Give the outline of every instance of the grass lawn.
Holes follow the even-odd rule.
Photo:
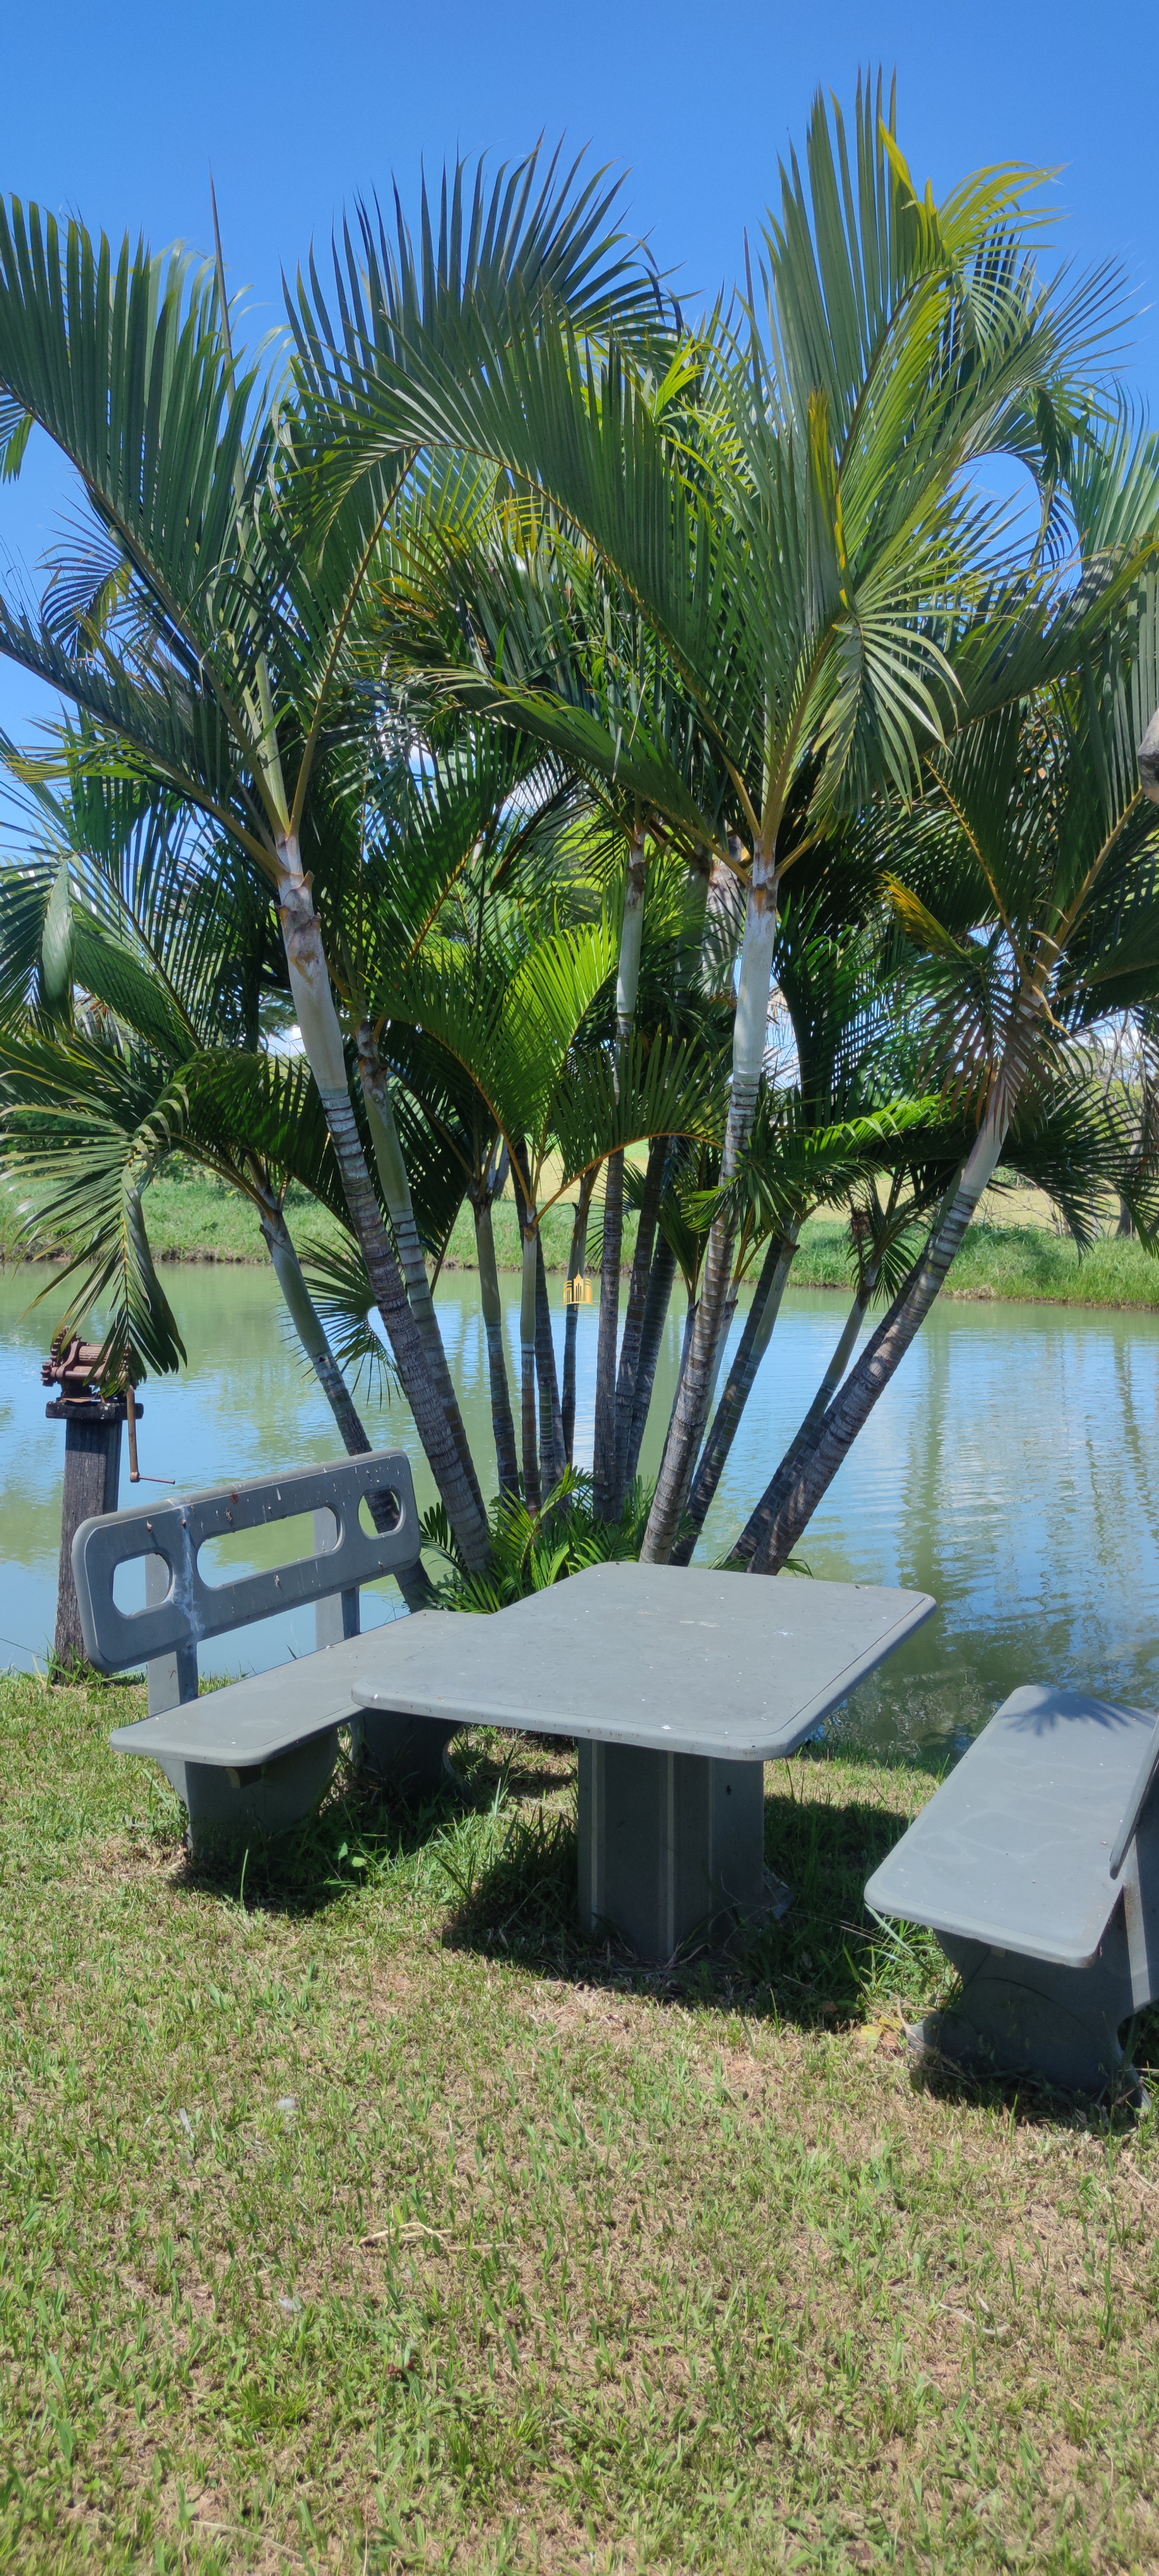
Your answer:
[[[459,1751],[471,1796],[408,1818],[340,1786],[318,1826],[279,1862],[216,1878],[186,1863],[176,1802],[149,1769],[108,1753],[108,1728],[138,1712],[139,1690],[0,1682],[0,2406],[0,2569],[55,2570],[563,2570],[1140,2569],[1159,2566],[1159,2119],[1010,2094],[930,2090],[908,2074],[900,2023],[937,1989],[933,1946],[875,1945],[859,1901],[865,1875],[932,1787],[927,1776],[809,1755],[768,1772],[769,1857],[798,1890],[792,1915],[734,1959],[647,1973],[572,1934],[573,1766],[569,1747],[475,1735]],[[1154,2023],[1138,2052],[1159,2064]]]
[[[1099,1238],[1080,1259],[1074,1245],[1047,1225],[1021,1222],[1005,1225],[986,1215],[970,1227],[941,1295],[949,1297],[1149,1308],[1159,1307],[1159,1260],[1138,1241],[1109,1234]],[[834,1220],[817,1217],[805,1227],[792,1275],[795,1287],[853,1287],[846,1229]]]

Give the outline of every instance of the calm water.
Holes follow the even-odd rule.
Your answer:
[[[962,1744],[1018,1682],[1048,1678],[1154,1706],[1159,1692],[1159,1316],[954,1302],[936,1310],[813,1522],[803,1551],[815,1574],[912,1585],[936,1596],[940,1614],[851,1699],[837,1724],[869,1740],[930,1752]],[[164,1276],[190,1355],[186,1377],[148,1385],[140,1440],[142,1468],[190,1490],[334,1455],[332,1419],[287,1337],[273,1277],[258,1268],[170,1266]],[[46,1273],[0,1273],[0,1661],[27,1669],[44,1654],[53,1626],[64,1430],[46,1419],[38,1363],[52,1333],[52,1304],[25,1312]],[[708,1528],[712,1554],[740,1524],[804,1409],[841,1327],[843,1300],[801,1291],[788,1298]],[[491,1464],[485,1352],[473,1274],[458,1274],[439,1287],[440,1320],[486,1488]],[[206,1671],[252,1670],[312,1644],[312,1614],[297,1614],[205,1651]],[[580,1312],[577,1463],[590,1464],[596,1310]],[[372,1438],[408,1448],[424,1503],[433,1491],[404,1406],[365,1407]],[[654,1467],[675,1379],[679,1329],[673,1315],[644,1466]],[[517,1371],[518,1281],[508,1281],[510,1365]],[[393,1616],[397,1595],[387,1586],[368,1615]],[[121,1502],[135,1500],[124,1460]]]

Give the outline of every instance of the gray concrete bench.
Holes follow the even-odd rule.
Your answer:
[[[74,1535],[73,1568],[86,1653],[98,1670],[111,1673],[146,1664],[150,1715],[112,1735],[115,1750],[156,1760],[188,1808],[191,1844],[281,1831],[308,1814],[323,1794],[335,1767],[339,1725],[354,1728],[372,1771],[411,1790],[435,1787],[453,1725],[433,1726],[358,1711],[357,1683],[375,1639],[360,1633],[360,1586],[419,1564],[420,1532],[410,1467],[403,1452],[378,1453],[84,1521]],[[199,1696],[198,1646],[272,1615],[315,1603],[318,1651]],[[303,1514],[313,1514],[313,1546],[280,1565],[213,1582],[200,1569],[200,1551],[213,1540],[274,1526]],[[119,1568],[145,1560],[146,1598],[143,1608],[122,1610],[113,1593]],[[368,1496],[375,1499],[383,1530],[362,1526]]]
[[[922,2026],[925,2044],[968,2073],[1033,2074],[1065,2089],[1099,2092],[1123,2067],[1122,2025],[1159,1994],[1159,1718],[1065,1690],[1032,1686],[1013,1693],[868,1883],[865,1902],[876,1914],[928,1926],[963,1979],[960,2000]]]

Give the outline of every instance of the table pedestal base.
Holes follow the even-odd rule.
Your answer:
[[[720,1938],[744,1915],[785,1911],[789,1891],[765,1878],[763,1765],[580,1740],[579,1750],[579,1913],[584,1930],[613,1929],[644,1960],[665,1961],[693,1937]]]
[[[386,1788],[416,1803],[430,1798],[449,1786],[460,1785],[446,1750],[455,1734],[462,1731],[459,1723],[397,1715],[366,1708],[361,1715],[362,1758],[367,1773]]]

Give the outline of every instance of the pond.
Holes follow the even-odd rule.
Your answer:
[[[934,1760],[959,1750],[1016,1684],[1045,1678],[1153,1707],[1159,1694],[1159,1315],[955,1300],[936,1309],[820,1509],[801,1550],[814,1574],[912,1586],[934,1594],[940,1612],[830,1723],[842,1735]],[[189,1491],[334,1455],[332,1419],[286,1330],[273,1276],[258,1267],[171,1265],[164,1276],[190,1356],[187,1374],[145,1388],[141,1470]],[[0,1493],[0,1662],[28,1670],[45,1655],[54,1619],[64,1429],[46,1419],[38,1365],[52,1331],[53,1301],[27,1312],[46,1272],[32,1267],[0,1273],[0,1415],[4,1437]],[[809,1400],[841,1327],[845,1304],[837,1294],[790,1293],[719,1492],[701,1556],[715,1555],[742,1521]],[[474,1273],[443,1279],[437,1297],[448,1353],[487,1490],[491,1461],[485,1349]],[[296,1614],[205,1650],[207,1673],[256,1669],[312,1644],[312,1613]],[[597,1314],[580,1310],[576,1463],[590,1464]],[[410,1451],[423,1504],[433,1492],[404,1404],[363,1406],[372,1439]],[[675,1381],[680,1327],[673,1308],[643,1464],[654,1471]],[[517,1377],[518,1280],[507,1279],[509,1364]],[[395,1616],[398,1595],[390,1585],[366,1605],[368,1619]],[[559,1349],[563,1347],[562,1281],[551,1282]],[[123,1461],[121,1501],[135,1500]],[[165,1492],[157,1483],[139,1488],[140,1500]]]

